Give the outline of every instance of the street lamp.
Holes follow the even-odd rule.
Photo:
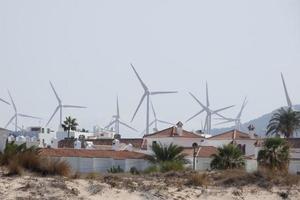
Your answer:
[[[192,148],[193,146],[193,170],[196,170],[196,166],[194,165],[196,165],[195,161],[197,160],[195,160],[197,152],[198,151],[196,151],[198,147],[198,144],[197,143],[193,143]]]

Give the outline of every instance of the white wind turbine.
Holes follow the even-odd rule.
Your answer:
[[[154,91],[156,92],[149,91],[148,87],[146,85],[142,80],[136,70],[132,64],[131,65],[131,66],[138,79],[144,90],[144,94],[143,94],[139,103],[133,116],[131,121],[133,121],[139,109],[145,98],[146,98],[146,135],[150,134],[149,133],[149,112],[150,96],[155,95],[164,94],[168,94],[177,93],[177,91]]]
[[[59,126],[63,125],[62,124],[62,116],[63,108],[86,108],[86,107],[74,105],[66,105],[62,103],[62,101],[55,90],[53,85],[50,80],[50,85],[56,97],[58,102],[58,106],[56,108],[54,112],[47,123],[46,126],[47,127],[52,120],[55,115],[59,110],[60,112],[60,117]]]
[[[153,130],[156,131],[158,131],[158,123],[167,124],[167,125],[171,125],[173,126],[174,124],[169,122],[158,119],[157,116],[156,112],[153,105],[152,101],[151,100],[151,105],[154,118],[155,119],[151,122],[150,122],[149,126],[150,128],[153,124],[154,126]],[[144,133],[147,131],[145,130],[142,132]]]
[[[215,110],[211,110],[210,107],[210,105],[208,93],[208,85],[206,82],[206,106],[200,102],[200,100],[195,97],[192,93],[189,93],[193,98],[195,101],[199,103],[202,108],[202,110],[201,110],[197,113],[191,117],[185,122],[187,122],[193,119],[197,116],[204,112],[206,112],[206,118],[204,128],[206,130],[207,134],[210,134],[211,132],[211,128],[212,116],[218,114],[220,112],[230,108],[234,106],[235,105],[230,106]]]
[[[115,125],[115,132],[116,134],[120,134],[120,125],[122,125],[136,132],[137,132],[137,130],[129,125],[125,123],[120,120],[120,116],[119,105],[118,98],[117,96],[117,101],[116,105],[117,107],[117,111],[116,115],[113,116],[113,121],[108,124],[105,128],[105,129],[109,129],[112,125]]]
[[[18,117],[30,118],[35,119],[41,119],[41,118],[28,115],[20,113],[18,111],[14,101],[9,91],[8,92],[11,102],[12,105],[15,113],[14,114],[10,120],[8,122],[5,127],[6,129],[13,121],[14,120],[15,120],[14,124],[16,133],[18,130]]]
[[[224,121],[217,124],[217,125],[230,123],[234,122],[235,124],[235,128],[238,130],[242,129],[241,128],[241,118],[243,111],[247,104],[247,98],[245,98],[243,103],[239,112],[235,118],[229,118],[224,116],[220,114],[216,114],[222,118],[216,118],[219,120],[224,120]]]
[[[10,103],[1,98],[0,97],[0,101],[8,105],[10,105]]]
[[[281,72],[281,77],[284,89],[285,95],[287,101],[287,105],[289,108],[293,109],[293,106],[289,96],[287,88],[283,74]]]

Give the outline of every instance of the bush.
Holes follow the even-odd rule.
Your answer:
[[[148,167],[144,170],[144,173],[148,174],[155,173],[159,172],[159,169],[157,165],[152,165]]]
[[[7,167],[8,169],[8,174],[6,174],[10,176],[13,175],[22,175],[24,170],[23,170],[22,166],[20,166],[19,162],[17,160],[13,160],[11,161],[10,161]]]
[[[130,169],[130,173],[134,175],[139,175],[140,174],[139,170],[135,167],[131,167]]]
[[[36,172],[40,172],[43,175],[56,175],[65,176],[69,176],[71,171],[70,165],[65,160],[50,158],[44,158],[39,161],[41,161],[40,164],[39,169],[35,169],[38,171]]]
[[[119,165],[118,167],[112,166],[111,168],[106,171],[109,173],[123,173],[124,171]]]
[[[160,172],[178,171],[180,171],[184,170],[184,163],[180,161],[164,161],[166,162],[162,162],[158,165],[160,165]]]
[[[198,186],[202,187],[205,186],[205,187],[208,186],[209,182],[209,179],[207,174],[206,173],[202,174],[196,173],[197,174],[193,174],[188,178],[187,185]]]

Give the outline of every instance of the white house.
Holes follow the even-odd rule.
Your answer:
[[[144,170],[150,165],[146,159],[146,155],[141,153],[126,151],[101,150],[74,149],[59,149],[45,148],[40,150],[40,155],[53,158],[58,158],[66,160],[69,164],[74,172],[86,173],[97,172],[108,172],[106,171],[113,167],[118,167],[118,166],[126,172],[129,172],[132,167],[134,167],[140,171]]]
[[[176,145],[181,146],[187,148],[192,148],[193,144],[202,145],[203,141],[204,142],[205,138],[195,133],[187,131],[183,129],[183,124],[180,122],[178,122],[177,125],[152,134],[146,135],[143,137],[143,141],[142,148],[148,151],[151,151],[151,146],[155,143],[160,143],[164,145],[168,145],[172,143]]]
[[[300,138],[289,138],[291,139],[287,139],[290,145],[290,155],[289,172],[292,174],[296,174],[300,175]]]
[[[9,136],[10,132],[10,131],[6,129],[0,128],[0,150],[2,153],[5,148],[6,142]]]

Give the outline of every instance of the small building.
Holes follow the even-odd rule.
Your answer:
[[[9,137],[10,131],[6,129],[0,128],[0,152],[4,152],[2,151],[4,150],[6,145],[6,141],[7,141]]]
[[[145,154],[135,152],[127,151],[100,150],[75,149],[58,149],[46,148],[40,150],[40,155],[43,156],[62,159],[67,161],[71,167],[74,172],[86,173],[99,172],[108,172],[106,171],[113,167],[118,167],[118,166],[126,172],[129,172],[132,167],[134,167],[140,171],[145,170],[149,165]]]
[[[169,145],[172,143],[176,145],[181,146],[185,148],[191,148],[195,143],[197,146],[202,145],[203,141],[204,142],[205,138],[195,133],[187,131],[183,129],[183,124],[180,122],[178,122],[177,125],[148,135],[144,135],[143,140],[142,149],[149,151],[151,151],[151,146],[155,143],[160,143],[164,145]]]
[[[289,172],[292,174],[296,174],[300,175],[300,138],[289,138],[291,139],[287,139],[287,140],[290,145],[290,155]]]

